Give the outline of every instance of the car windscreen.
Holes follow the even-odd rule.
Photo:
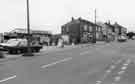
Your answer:
[[[12,40],[9,40],[5,43],[12,45],[16,45],[20,42],[19,41],[15,39],[10,39]]]

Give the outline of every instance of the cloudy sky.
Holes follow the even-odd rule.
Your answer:
[[[66,22],[70,21],[72,16],[76,18],[81,17],[87,20],[93,21],[94,23],[94,10],[96,7],[97,11],[97,21],[102,21],[104,22],[110,20],[112,24],[113,23],[116,21],[120,24],[126,27],[130,30],[135,30],[135,13],[134,9],[135,7],[134,2],[135,4],[134,0],[29,0],[30,2],[30,19],[31,27],[32,29],[49,30],[53,32],[54,33],[59,33],[61,25],[66,23]],[[1,30],[0,32],[7,32],[15,28],[26,28],[26,0],[0,0],[0,26]]]

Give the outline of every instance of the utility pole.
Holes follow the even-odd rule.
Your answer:
[[[95,26],[93,28],[93,38],[92,43],[96,43],[96,27],[97,29],[96,20],[97,16],[96,15],[96,9],[94,10],[95,18],[94,16],[95,20]]]
[[[30,21],[29,8],[29,0],[26,0],[27,10],[27,52],[22,55],[25,56],[34,56],[32,53],[30,46],[31,47],[30,43],[31,43],[30,37],[31,39],[30,30]]]

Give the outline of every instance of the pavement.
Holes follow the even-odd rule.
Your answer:
[[[134,78],[135,76],[135,63],[134,65],[135,59],[134,54],[135,46],[135,41],[133,40],[134,41],[129,40],[128,42],[120,43],[116,42],[108,43],[98,43],[95,45],[86,44],[84,45],[80,45],[64,48],[57,48],[56,50],[47,52],[43,51],[41,51],[41,53],[34,54],[37,56],[31,57],[19,57],[21,58],[13,61],[6,61],[2,63],[0,63],[0,83],[5,84],[56,84],[134,84],[135,82]]]

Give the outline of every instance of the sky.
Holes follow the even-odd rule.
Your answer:
[[[31,29],[40,30],[45,30],[50,31],[55,34],[56,33],[60,33],[61,31],[61,26],[66,23],[70,21],[71,21],[71,17],[77,18],[81,17],[84,19],[94,22],[94,11],[96,8],[97,12],[97,21],[104,22],[110,20],[113,25],[114,22],[118,22],[121,25],[127,28],[131,31],[132,30],[134,30],[135,32],[135,13],[134,9],[135,7],[134,3],[135,1],[133,0],[29,0],[30,4],[30,27]],[[8,32],[16,28],[27,28],[26,23],[26,0],[0,0],[0,30],[1,28],[0,32]]]

